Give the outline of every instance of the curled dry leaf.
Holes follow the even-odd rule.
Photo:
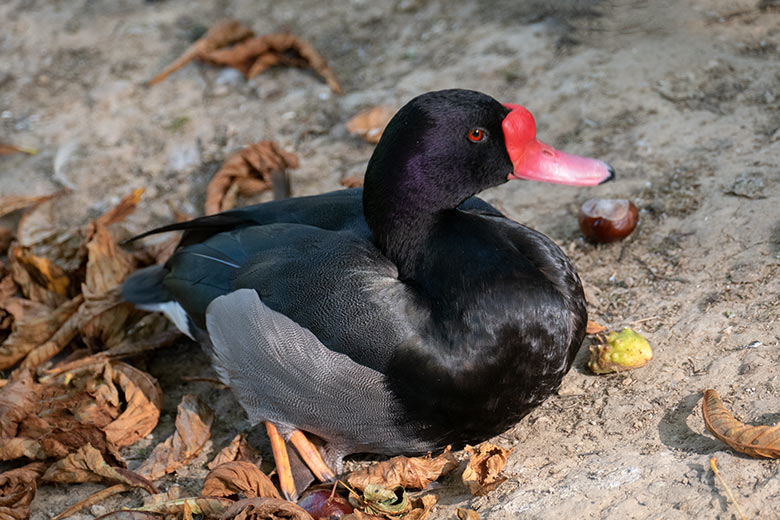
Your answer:
[[[260,456],[248,442],[243,434],[238,434],[233,439],[229,445],[223,448],[207,466],[211,471],[218,466],[227,462],[238,461],[243,461],[255,464],[260,460]]]
[[[120,467],[114,467],[107,463],[100,452],[88,443],[50,466],[43,476],[43,480],[52,482],[67,483],[100,482],[104,481],[122,483],[132,487],[141,487],[145,489],[151,494],[155,494],[159,491],[148,481],[142,477],[130,471]]]
[[[384,105],[380,105],[375,107],[366,109],[361,111],[349,120],[346,124],[347,130],[352,134],[363,138],[370,143],[378,143],[386,126],[396,111],[394,108]]]
[[[212,51],[241,41],[254,35],[252,30],[241,22],[234,19],[225,19],[218,22],[201,38],[194,43],[177,59],[158,75],[148,82],[149,86],[153,85],[162,81],[172,73],[183,67],[195,59],[197,59]]]
[[[405,489],[401,486],[395,486],[391,488],[372,483],[366,486],[361,497],[357,497],[353,494],[350,495],[350,502],[355,508],[359,508],[368,514],[381,515],[387,517],[395,517],[411,511],[412,507],[409,497]]]
[[[0,369],[10,368],[42,344],[51,343],[63,347],[76,335],[77,327],[74,318],[84,298],[80,295],[52,310],[43,304],[26,303],[21,301],[6,307],[15,317],[13,332],[0,346]]]
[[[158,444],[148,458],[137,471],[141,475],[150,480],[155,480],[168,473],[186,464],[198,454],[208,439],[213,418],[213,412],[194,395],[186,394],[178,407],[176,422],[176,432],[162,443]]]
[[[466,451],[472,454],[471,458],[461,478],[472,494],[479,496],[486,495],[507,479],[501,473],[512,450],[508,450],[486,442],[474,448],[467,446]]]
[[[113,421],[103,428],[109,441],[118,447],[130,446],[153,431],[157,424],[162,406],[162,392],[155,378],[142,371],[124,363],[112,363],[114,380],[123,391],[126,404],[125,410]]]
[[[434,505],[437,503],[438,499],[435,495],[424,495],[421,497],[412,499],[411,502],[413,509],[403,517],[403,520],[425,520],[429,514]]]
[[[727,411],[715,390],[709,389],[705,391],[702,406],[703,417],[707,428],[719,439],[737,451],[754,457],[773,458],[780,458],[780,423],[773,426],[764,425],[756,426],[747,425],[737,420]]]
[[[235,194],[252,195],[271,188],[272,184],[272,177],[275,173],[282,172],[289,168],[298,168],[298,158],[296,154],[284,151],[277,143],[270,141],[261,141],[250,145],[238,152],[230,156],[208,184],[205,205],[205,213],[209,215],[230,209],[235,206]],[[231,187],[234,193],[230,197]]]
[[[328,65],[327,60],[315,50],[313,46],[301,38],[290,33],[278,33],[246,39],[228,48],[219,49],[199,55],[200,59],[213,64],[233,67],[240,71],[248,78],[255,77],[269,68],[276,65],[283,65],[301,67],[310,67],[324,79],[333,92],[340,93],[341,88],[332,70]]]
[[[47,379],[44,384],[35,383],[29,370],[19,371],[7,386],[0,389],[0,438],[5,449],[0,451],[0,458],[10,459],[22,456],[39,458],[50,457],[63,457],[88,443],[97,449],[110,464],[117,465],[120,460],[116,447],[128,445],[150,433],[156,425],[161,405],[161,392],[154,379],[139,370],[122,363],[103,362],[89,365]]]
[[[481,516],[475,511],[458,507],[456,509],[456,516],[458,520],[481,520]]]
[[[42,462],[35,462],[21,467],[0,473],[0,518],[9,518],[23,520],[29,518],[30,513],[29,506],[35,495],[37,487],[36,483],[38,478],[43,474],[46,468],[46,464]]]
[[[290,502],[274,498],[261,497],[259,498],[243,499],[231,505],[221,516],[221,520],[278,520],[286,519],[293,520],[313,520],[311,516],[305,510]]]
[[[11,254],[17,263],[26,269],[33,280],[39,285],[50,291],[62,296],[67,296],[70,285],[70,279],[62,268],[48,258],[32,254],[30,249],[18,246],[11,248]]]
[[[350,486],[362,491],[370,484],[376,484],[391,488],[397,486],[408,488],[422,489],[432,482],[456,468],[458,463],[448,447],[442,454],[434,458],[429,455],[425,457],[409,457],[398,456],[354,472],[347,476],[347,481]]]
[[[234,461],[221,464],[212,470],[206,478],[201,492],[201,496],[233,497],[237,495],[244,498],[269,497],[281,499],[281,497],[268,476],[252,463],[243,461]]]

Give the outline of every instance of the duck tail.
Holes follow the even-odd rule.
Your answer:
[[[154,265],[149,267],[139,270],[131,274],[124,282],[121,289],[121,296],[123,300],[141,306],[152,304],[163,303],[173,300],[173,296],[167,291],[162,282],[169,271],[162,265]]]

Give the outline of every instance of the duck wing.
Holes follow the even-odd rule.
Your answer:
[[[359,451],[394,452],[400,450],[423,451],[431,447],[415,438],[413,425],[403,419],[403,411],[384,383],[384,375],[326,347],[312,332],[264,304],[254,289],[239,289],[215,299],[206,309],[206,321],[210,344],[208,348],[221,379],[230,386],[253,422],[270,421],[283,429],[301,429],[318,435],[327,441],[331,457],[338,463],[343,455]]]
[[[396,267],[369,241],[349,231],[331,231],[303,224],[278,223],[259,226],[251,226],[216,234],[203,242],[179,248],[166,265],[160,281],[169,300],[177,301],[197,328],[205,329],[207,307],[217,297],[242,288],[254,289],[266,305],[310,330],[327,348],[347,355],[357,362],[380,371],[387,366],[396,346],[414,334],[428,315],[411,287],[398,280]]]

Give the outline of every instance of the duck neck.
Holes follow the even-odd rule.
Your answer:
[[[384,161],[376,162],[373,157],[367,170],[363,191],[364,214],[377,246],[397,267],[401,279],[413,279],[423,266],[427,250],[426,245],[429,241],[441,212],[458,206],[470,194],[458,194],[439,187],[425,179],[413,161],[402,164],[388,164]]]

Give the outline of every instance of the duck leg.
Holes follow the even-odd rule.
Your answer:
[[[269,421],[264,421],[267,433],[270,440],[273,455],[275,462],[281,490],[283,497],[290,501],[295,501],[298,496],[291,469],[288,453],[285,445],[285,441],[274,424]]]
[[[302,431],[296,429],[290,437],[290,442],[294,445],[300,456],[318,480],[325,482],[335,479],[335,474],[325,462],[322,457],[318,449],[308,439]]]

